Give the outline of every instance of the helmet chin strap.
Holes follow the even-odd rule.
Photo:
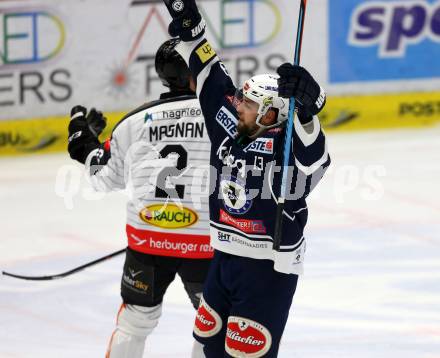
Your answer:
[[[264,114],[258,114],[256,120],[256,124],[258,127],[256,131],[252,135],[248,135],[249,138],[253,140],[254,140],[262,134],[269,129],[280,126],[282,123],[277,121],[273,124],[268,126],[261,124],[261,119],[268,113],[270,108],[268,108]]]

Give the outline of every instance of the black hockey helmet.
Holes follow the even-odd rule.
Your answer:
[[[177,37],[164,42],[159,48],[155,57],[155,68],[158,75],[161,80],[163,85],[171,89],[183,90],[184,89],[189,89],[189,79],[191,75],[189,69],[184,60],[175,49],[175,48],[180,41]]]

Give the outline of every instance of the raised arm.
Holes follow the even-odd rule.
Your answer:
[[[297,118],[294,122],[294,129],[292,139],[292,149],[295,161],[295,166],[307,176],[313,174],[318,170],[328,166],[330,163],[325,136],[322,130],[318,115],[325,105],[326,101],[326,96],[324,91],[321,87],[307,70],[300,66],[285,63],[279,67],[277,71],[280,77],[278,80],[278,90],[281,97],[287,98],[294,97],[297,104]]]
[[[206,122],[209,133],[212,140],[215,127],[219,125],[225,127],[219,117],[226,118],[228,112],[235,110],[232,104],[232,100],[235,93],[236,89],[224,65],[217,55],[214,49],[204,36],[205,32],[205,23],[198,10],[195,0],[164,0],[172,19],[168,29],[171,36],[177,36],[181,39],[181,43],[175,48],[187,63],[197,86],[197,93]],[[233,121],[233,115],[229,116]],[[224,106],[225,110],[221,110]],[[222,120],[226,123],[226,119]]]

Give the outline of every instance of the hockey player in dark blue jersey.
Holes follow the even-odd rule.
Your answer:
[[[225,67],[210,44],[204,37],[205,25],[194,0],[164,0],[173,19],[169,27],[170,34],[182,38],[177,50],[189,65],[192,75],[197,81],[197,92],[212,145],[210,162],[217,174],[211,176],[213,191],[209,198],[211,246],[216,250],[205,285],[194,328],[194,336],[201,345],[201,357],[276,357],[298,280],[298,275],[302,274],[305,249],[304,229],[308,214],[306,198],[322,177],[330,162],[325,139],[317,115],[326,104],[325,92],[308,72],[302,67],[285,64],[277,68],[278,75],[270,74],[257,75],[245,81],[241,90],[235,87]],[[282,151],[285,134],[284,124],[288,116],[289,98],[294,96],[299,108],[295,117],[289,166],[289,193],[286,198],[280,250],[273,249],[277,200],[280,194]]]

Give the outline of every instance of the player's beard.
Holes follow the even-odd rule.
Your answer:
[[[249,137],[253,135],[258,130],[258,126],[254,122],[253,126],[246,125],[244,122],[244,121],[239,120],[237,126],[237,131],[240,136],[247,136]]]

